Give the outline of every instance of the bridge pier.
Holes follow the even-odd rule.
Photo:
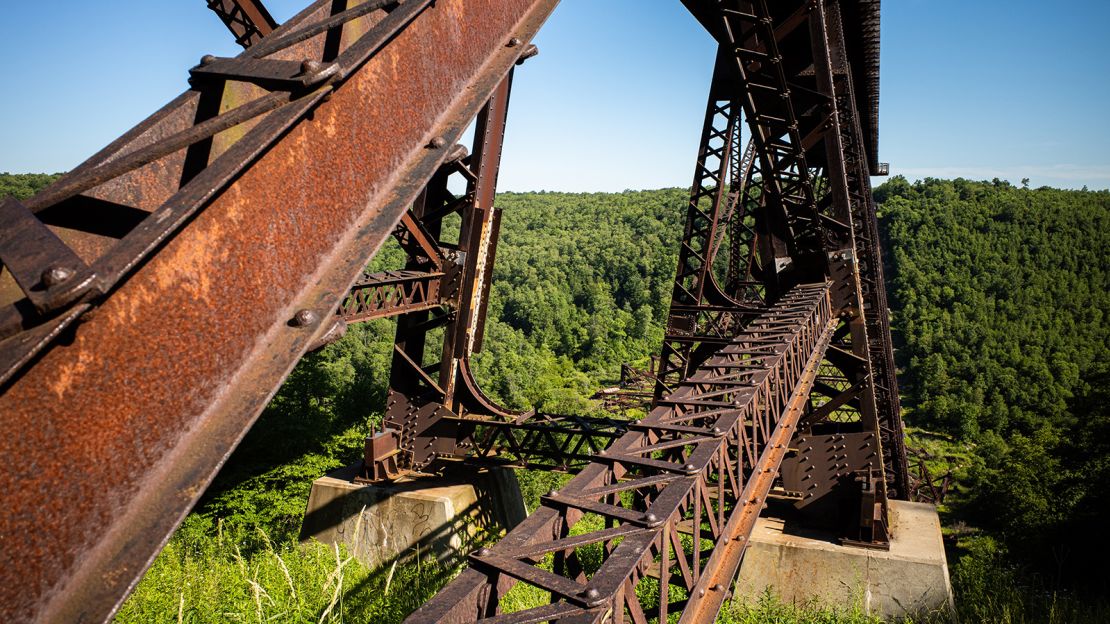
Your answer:
[[[892,500],[890,506],[892,536],[889,550],[873,549],[842,545],[834,533],[798,526],[796,522],[771,515],[762,516],[756,524],[735,585],[735,600],[755,603],[768,587],[782,602],[800,604],[814,602],[827,607],[860,608],[868,613],[886,618],[896,618],[952,608],[953,598],[937,512],[931,504]]]
[[[443,475],[403,477],[393,482],[376,484],[359,483],[354,480],[361,472],[360,463],[333,472],[313,482],[301,533],[302,542],[314,539],[326,544],[342,543],[364,564],[375,568],[412,556],[431,556],[444,561],[456,560],[467,552],[469,543],[482,531],[497,532],[511,529],[524,519],[526,513],[515,473],[511,470],[499,468],[480,469],[460,465],[453,467]]]

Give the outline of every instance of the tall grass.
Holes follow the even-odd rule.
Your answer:
[[[320,544],[271,543],[264,534],[259,536],[266,547],[246,552],[231,538],[221,533],[212,539],[190,540],[187,528],[173,537],[117,616],[116,621],[131,623],[303,622],[310,623],[339,622],[398,623],[430,597],[455,571],[435,562],[421,561],[371,570],[359,563],[343,547]]]
[[[1110,621],[1110,604],[1105,596],[1081,596],[1068,591],[1050,588],[1039,575],[1015,565],[992,538],[985,536],[975,536],[962,538],[949,554],[950,570],[956,601],[956,613],[954,619],[957,623],[988,622],[1000,624],[1104,624]]]

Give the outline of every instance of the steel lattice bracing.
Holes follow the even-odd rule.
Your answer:
[[[813,380],[835,328],[827,284],[797,286],[755,319],[625,434],[600,453],[564,487],[543,497],[542,506],[494,546],[471,556],[471,567],[407,620],[410,624],[438,622],[538,622],[667,621],[668,613],[681,613],[693,621],[711,622],[721,607],[752,530],[803,413]],[[551,593],[551,604],[500,616],[499,600],[519,581]],[[588,513],[604,518],[604,529],[576,535],[572,528]],[[601,563],[588,570],[584,553],[593,548]]]
[[[470,356],[480,350],[500,220],[494,197],[514,66],[537,51],[528,43],[558,0],[318,0],[279,28],[257,0],[208,2],[247,51],[235,58],[206,57],[191,70],[190,90],[33,199],[0,203],[0,478],[10,495],[0,516],[0,615],[4,620],[93,621],[108,618],[302,353],[342,336],[348,323],[399,316],[385,428],[367,440],[365,479],[387,479],[404,470],[441,471],[460,461],[579,472],[507,539],[472,557],[472,566],[418,614],[413,621],[663,621],[681,612],[682,621],[711,621],[728,590],[756,515],[773,487],[814,519],[840,527],[844,537],[875,547],[885,543],[885,499],[906,494],[905,459],[869,169],[875,164],[878,0],[682,0],[719,44],[681,246],[653,410],[642,420],[510,412],[485,397],[470,370]],[[524,614],[499,614],[499,599],[516,579],[550,591],[551,603]],[[378,274],[363,270],[381,243],[392,235],[408,255],[405,266]],[[585,513],[602,516],[606,529],[582,536],[571,531]],[[827,511],[847,490],[861,513],[845,519]],[[472,119],[477,129],[470,149],[456,144]],[[466,183],[460,197],[447,190],[452,176]],[[585,551],[602,554],[600,568],[587,566]],[[796,453],[823,442],[829,453]],[[815,467],[835,477],[809,479]]]
[[[216,14],[232,33],[238,43],[246,49],[259,42],[262,38],[278,27],[276,22],[262,3],[255,0],[207,0],[208,7]]]

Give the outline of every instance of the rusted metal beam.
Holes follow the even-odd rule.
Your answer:
[[[401,270],[367,275],[356,283],[337,310],[337,314],[347,323],[366,321],[378,318],[384,318],[404,313],[431,309],[445,304],[440,292],[444,273]]]
[[[220,19],[236,38],[236,42],[245,48],[249,48],[279,26],[260,0],[207,0],[208,8],[215,12]]]
[[[448,417],[457,426],[458,458],[472,464],[549,470],[560,472],[576,472],[584,467],[597,452],[609,446],[612,441],[624,434],[631,423],[626,419],[528,413],[512,421],[474,416]]]
[[[448,151],[500,83],[557,2],[545,0],[407,0],[347,23],[337,57],[325,58],[327,32],[290,44],[281,54],[341,66],[334,78],[257,121],[218,133],[74,196],[151,212],[138,226],[142,238],[107,241],[66,230],[59,237],[114,278],[102,283],[106,295],[65,310],[66,323],[45,319],[31,333],[39,350],[32,367],[16,366],[0,397],[0,485],[6,494],[0,516],[0,620],[102,621],[114,611],[315,336],[331,327],[332,313]],[[193,90],[179,98],[67,177],[70,184],[116,157],[157,142],[205,118],[206,92]],[[272,34],[276,38],[329,18],[333,2],[318,2]],[[262,98],[254,85],[230,83],[214,97],[232,106]],[[14,335],[14,362],[26,362],[25,333]],[[41,340],[65,331],[65,344]],[[36,214],[51,205],[26,203]]]

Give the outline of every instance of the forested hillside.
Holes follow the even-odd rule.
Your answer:
[[[957,475],[957,489],[942,508],[961,621],[1102,621],[1105,611],[1106,576],[1096,564],[1108,556],[1100,531],[1109,514],[1104,485],[1110,478],[1110,327],[1110,193],[1017,188],[1005,183],[930,180],[914,184],[895,177],[877,189],[903,401],[915,446],[925,446]],[[304,359],[121,611],[123,621],[213,621],[299,618],[310,621],[398,621],[453,571],[428,566],[373,572],[322,547],[298,547],[296,538],[311,479],[359,457],[364,434],[380,420],[393,333],[391,321],[354,326],[345,338]],[[475,362],[484,389],[509,405],[570,413],[596,409],[587,398],[600,386],[616,379],[621,362],[642,363],[660,347],[685,202],[684,189],[610,194],[510,193],[497,196],[504,214],[484,349]],[[0,176],[0,193],[28,194],[53,176]],[[379,268],[397,268],[401,256],[394,246],[374,260]],[[737,621],[760,621],[765,616],[736,607]],[[812,621],[847,622],[861,619],[814,616]],[[526,485],[539,493],[542,484],[526,479]]]
[[[889,263],[890,291],[906,422],[949,434],[972,451],[970,463],[961,467],[962,484],[953,514],[1002,538],[1012,557],[1029,564],[1050,583],[1076,584],[1101,595],[1110,589],[1101,568],[1110,552],[1098,534],[1110,511],[1105,486],[1110,478],[1110,417],[1107,412],[1110,353],[1110,193],[1017,188],[1006,183],[930,180],[912,185],[896,177],[876,190]]]
[[[62,174],[10,174],[5,172],[0,174],[0,200],[10,195],[19,199],[26,199],[58,178]]]

